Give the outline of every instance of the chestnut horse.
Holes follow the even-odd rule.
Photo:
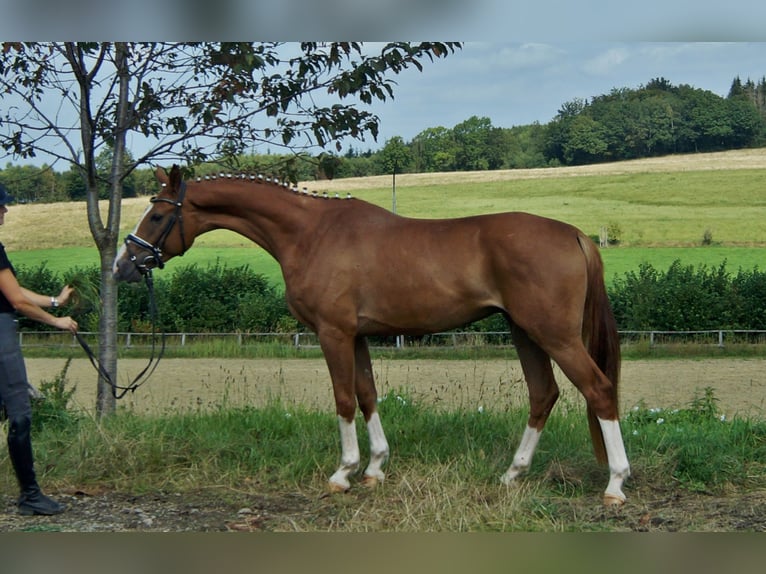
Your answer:
[[[329,479],[331,491],[350,489],[349,477],[360,467],[360,453],[354,420],[357,403],[369,429],[370,459],[362,480],[369,486],[383,480],[389,449],[377,409],[377,397],[366,336],[406,334],[417,335],[449,330],[499,312],[507,318],[529,391],[530,414],[517,451],[501,480],[508,485],[529,466],[544,426],[559,393],[551,365],[552,358],[585,398],[591,435],[597,460],[608,463],[610,476],[603,503],[621,505],[625,500],[621,485],[630,473],[619,424],[617,389],[620,355],[616,325],[605,288],[602,261],[596,245],[578,229],[562,222],[523,213],[502,213],[450,219],[425,220],[402,217],[359,199],[311,194],[259,176],[230,176],[184,182],[177,165],[167,174],[158,169],[157,176],[163,187],[122,247],[113,264],[117,280],[136,281],[152,269],[189,249],[198,235],[219,228],[235,231],[260,245],[279,262],[284,277],[286,300],[294,317],[317,333],[332,381],[342,447],[340,466]]]

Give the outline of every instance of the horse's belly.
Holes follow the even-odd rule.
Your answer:
[[[497,311],[498,307],[489,297],[464,294],[460,296],[445,295],[444,293],[418,293],[399,294],[398,298],[390,299],[387,295],[360,307],[358,317],[358,327],[360,334],[425,334],[443,331],[458,327],[483,318]]]

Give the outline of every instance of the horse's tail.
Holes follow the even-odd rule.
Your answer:
[[[616,321],[608,298],[605,284],[603,262],[595,243],[587,237],[581,234],[578,239],[586,259],[588,284],[583,321],[583,337],[590,355],[598,367],[611,382],[615,409],[618,405],[618,387],[621,357],[619,338]],[[602,463],[607,463],[606,449],[600,425],[595,414],[589,406],[586,411],[596,459]]]

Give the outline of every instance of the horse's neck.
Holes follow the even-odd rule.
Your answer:
[[[289,243],[295,241],[299,235],[307,229],[312,218],[309,210],[299,196],[290,190],[266,184],[243,182],[220,187],[216,189],[209,185],[201,189],[194,197],[201,211],[202,226],[201,233],[217,229],[227,229],[240,234],[261,246],[278,260],[283,256]]]

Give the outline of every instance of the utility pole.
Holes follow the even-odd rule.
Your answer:
[[[395,159],[393,163],[392,180],[392,213],[396,214],[396,174],[398,161]],[[404,342],[403,335],[397,335],[395,339],[395,345],[397,349],[404,347]]]

